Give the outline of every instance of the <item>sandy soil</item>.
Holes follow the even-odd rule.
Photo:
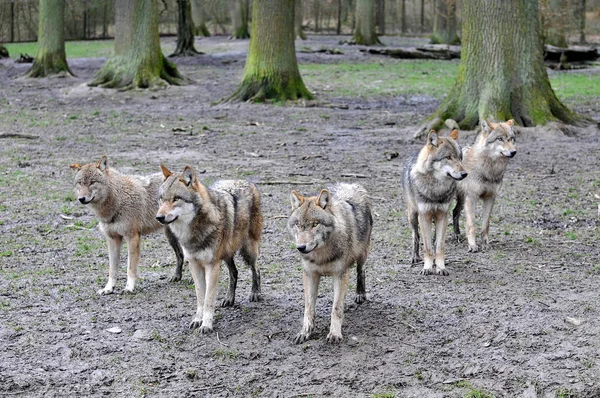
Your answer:
[[[0,133],[31,134],[36,139],[1,139],[0,182],[0,396],[307,396],[486,397],[600,397],[600,257],[597,201],[591,193],[600,185],[599,132],[595,127],[563,134],[547,128],[525,130],[518,135],[519,154],[511,161],[492,219],[490,250],[468,254],[466,242],[456,243],[450,231],[447,240],[448,277],[423,276],[409,264],[410,235],[399,185],[403,161],[423,144],[411,138],[416,124],[440,105],[433,98],[336,98],[319,87],[311,87],[323,101],[348,104],[348,109],[286,105],[210,105],[233,91],[241,78],[246,45],[219,38],[202,41],[198,47],[213,54],[177,61],[181,71],[197,84],[147,92],[115,92],[85,87],[104,59],[76,59],[68,61],[77,78],[36,80],[18,79],[28,66],[5,61],[0,67]],[[205,184],[220,178],[246,178],[260,184],[265,221],[261,257],[263,303],[249,303],[250,271],[241,267],[236,306],[218,309],[214,334],[206,336],[187,329],[196,305],[191,282],[168,283],[175,257],[160,232],[143,240],[141,278],[136,295],[97,296],[107,277],[107,249],[91,213],[74,199],[70,163],[94,161],[104,154],[120,171],[141,174],[159,171],[160,161],[176,171],[188,163],[201,171]],[[302,325],[303,303],[300,262],[285,227],[290,189],[311,194],[334,181],[358,181],[373,195],[375,215],[371,254],[367,262],[368,302],[357,307],[348,294],[343,343],[337,347],[326,343],[333,289],[328,278],[322,283],[317,306],[317,331],[313,340],[298,346],[291,341]],[[387,62],[386,58],[366,55],[347,49],[343,55],[299,54],[299,62]],[[569,104],[575,110],[600,121],[600,102]],[[125,257],[123,253],[118,289],[125,287]],[[219,297],[224,297],[228,277],[222,272]],[[462,131],[462,143],[472,143],[475,133]],[[395,152],[400,156],[388,161],[385,152]],[[355,273],[351,273],[351,292],[355,285]]]

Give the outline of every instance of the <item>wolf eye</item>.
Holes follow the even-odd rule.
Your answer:
[[[498,137],[497,140],[503,142],[504,140],[504,138],[502,137]]]
[[[318,221],[314,221],[312,224],[312,228],[313,228],[317,227],[320,223]]]
[[[180,197],[174,197],[173,200],[173,202],[181,201],[184,200]]]

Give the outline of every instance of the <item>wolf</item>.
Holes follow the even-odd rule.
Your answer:
[[[208,188],[199,181],[195,172],[190,166],[185,166],[182,173],[173,173],[161,164],[164,180],[159,190],[160,205],[155,218],[161,223],[168,226],[181,244],[185,256],[189,262],[197,299],[197,310],[189,326],[192,330],[199,327],[202,334],[213,332],[213,322],[221,260],[225,260],[229,271],[229,291],[221,306],[234,306],[238,272],[234,262],[234,255],[238,252],[252,271],[252,284],[250,301],[261,301],[260,280],[260,272],[257,264],[263,224],[259,191],[253,183],[237,180],[224,180],[218,181]]]
[[[115,169],[109,167],[107,157],[103,156],[99,161],[81,165],[76,163],[71,165],[71,169],[76,170],[75,181],[75,192],[79,202],[89,207],[98,219],[100,228],[106,237],[109,251],[109,275],[107,285],[97,292],[102,295],[113,293],[116,283],[120,257],[120,250],[124,239],[127,243],[128,249],[128,265],[126,286],[124,292],[133,293],[138,276],[138,265],[140,257],[140,237],[163,228],[168,241],[175,253],[177,262],[174,274],[170,280],[177,281],[182,278],[183,252],[175,237],[168,228],[164,228],[154,217],[158,208],[158,189],[162,181],[162,175],[158,173],[148,176],[125,175],[120,173]]]
[[[435,273],[439,275],[448,275],[445,265],[444,252],[446,229],[447,231],[449,206],[456,196],[457,186],[457,181],[463,180],[468,174],[462,164],[462,153],[458,141],[458,130],[454,129],[448,137],[440,137],[433,129],[429,132],[426,143],[419,153],[406,161],[403,173],[402,184],[407,210],[409,224],[412,230],[413,241],[411,263],[420,263],[419,249],[420,243],[419,228],[423,238],[424,266],[420,274],[427,275],[433,274],[434,254],[432,245],[433,225],[434,219],[436,224],[435,235]]]
[[[480,249],[476,242],[475,209],[477,200],[481,199],[483,203],[482,208],[482,244],[485,249],[489,246],[489,227],[492,210],[494,203],[502,184],[505,171],[510,159],[518,152],[515,144],[514,119],[503,123],[492,123],[483,119],[481,123],[481,130],[473,146],[463,148],[463,164],[470,177],[458,184],[457,202],[453,211],[453,227],[457,240],[460,234],[459,219],[462,209],[465,208],[467,228],[466,234],[469,248],[469,252],[476,252]]]
[[[295,344],[301,343],[309,339],[314,329],[315,307],[320,279],[324,275],[333,277],[334,297],[331,318],[330,330],[326,340],[330,343],[338,343],[343,340],[341,328],[344,316],[344,304],[349,282],[349,269],[355,262],[357,266],[357,281],[355,302],[359,304],[366,300],[365,279],[365,263],[368,255],[373,221],[371,200],[364,188],[357,184],[338,183],[328,189],[322,189],[317,196],[306,197],[293,190],[290,196],[292,212],[288,220],[288,228],[295,240],[295,247],[300,252],[303,271],[303,279],[305,303],[303,326],[295,338]]]

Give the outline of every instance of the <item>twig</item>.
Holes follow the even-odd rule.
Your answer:
[[[222,384],[220,384],[218,385],[203,387],[195,389],[188,390],[189,392],[193,392],[204,391],[214,389],[221,389],[226,387]]]
[[[409,327],[410,329],[415,330],[416,330],[416,328],[410,324],[404,321],[399,321],[403,324]]]
[[[27,134],[13,133],[0,133],[0,138],[18,138],[33,139],[37,139],[40,137],[39,136]]]
[[[73,220],[74,218],[75,217],[65,215],[63,214],[58,215],[61,216],[59,217],[65,220]]]
[[[287,215],[279,215],[270,217],[272,219],[282,219],[290,217]]]
[[[372,177],[367,175],[361,174],[347,173],[343,173],[339,176],[343,177],[358,178],[370,178]]]
[[[228,346],[228,345],[224,343],[222,343],[219,337],[219,333],[217,332],[216,331],[216,336],[218,341],[221,346],[229,347]]]
[[[319,182],[317,181],[303,181],[281,180],[273,180],[271,181],[261,181],[257,182],[257,184],[264,185],[308,185],[319,184]]]

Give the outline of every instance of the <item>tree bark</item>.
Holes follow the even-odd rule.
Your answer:
[[[227,101],[243,101],[260,102],[271,99],[277,101],[303,99],[313,99],[312,95],[306,88],[299,73],[295,51],[294,14],[294,0],[254,0],[253,4],[251,34],[249,50],[241,84],[236,91]]]
[[[579,37],[579,43],[582,44],[586,44],[585,30],[586,22],[586,0],[579,0],[578,8],[577,12]]]
[[[150,88],[167,84],[182,85],[187,81],[179,73],[175,65],[166,59],[162,53],[160,45],[158,26],[158,8],[156,0],[117,0],[115,6],[115,30],[114,53],[96,75],[94,79],[89,85],[110,88],[130,89],[137,88]]]
[[[194,24],[195,30],[195,34],[199,36],[210,37],[211,35],[206,25],[206,18],[205,5],[204,0],[191,0],[192,18]]]
[[[356,27],[353,39],[356,44],[363,45],[370,45],[381,44],[375,31],[374,0],[356,0]]]
[[[337,0],[337,19],[336,30],[336,34],[339,35],[341,34],[342,24],[342,0]]]
[[[423,33],[425,32],[425,0],[421,0],[420,3],[420,32]]]
[[[513,119],[521,126],[534,126],[556,121],[579,125],[586,124],[588,120],[572,112],[559,101],[551,87],[543,60],[544,50],[541,36],[538,4],[537,0],[471,0],[463,2],[462,17],[463,44],[461,54],[461,62],[454,86],[440,107],[419,130],[416,135],[441,127],[446,119],[454,119],[462,129],[473,129],[481,119],[486,118],[491,121],[502,121]]]
[[[191,6],[190,0],[177,0],[178,6],[178,34],[176,48],[173,54],[170,55],[171,57],[176,56],[194,56],[200,54],[194,47],[194,24],[192,19]]]
[[[377,7],[376,14],[377,24],[379,31],[378,30],[379,35],[385,35],[386,31],[385,30],[385,21],[386,17],[385,12],[385,0],[376,0],[377,2]]]
[[[232,33],[229,39],[248,39],[250,35],[248,28],[248,11],[247,0],[230,0],[230,5],[232,24]]]
[[[400,30],[402,35],[405,35],[407,30],[406,19],[406,0],[398,0],[400,13],[400,20],[401,26]]]
[[[306,40],[306,36],[304,32],[302,27],[303,19],[303,13],[302,0],[295,0],[295,31],[296,37],[297,37],[303,40]]]
[[[66,59],[64,33],[64,24],[65,0],[40,0],[39,7],[38,50],[36,57],[32,66],[25,76],[32,78],[45,77],[54,75],[69,76],[73,75],[69,68]]]
[[[456,45],[460,43],[460,40],[457,34],[456,4],[456,0],[435,0],[433,33],[431,39],[431,44],[443,44]]]

